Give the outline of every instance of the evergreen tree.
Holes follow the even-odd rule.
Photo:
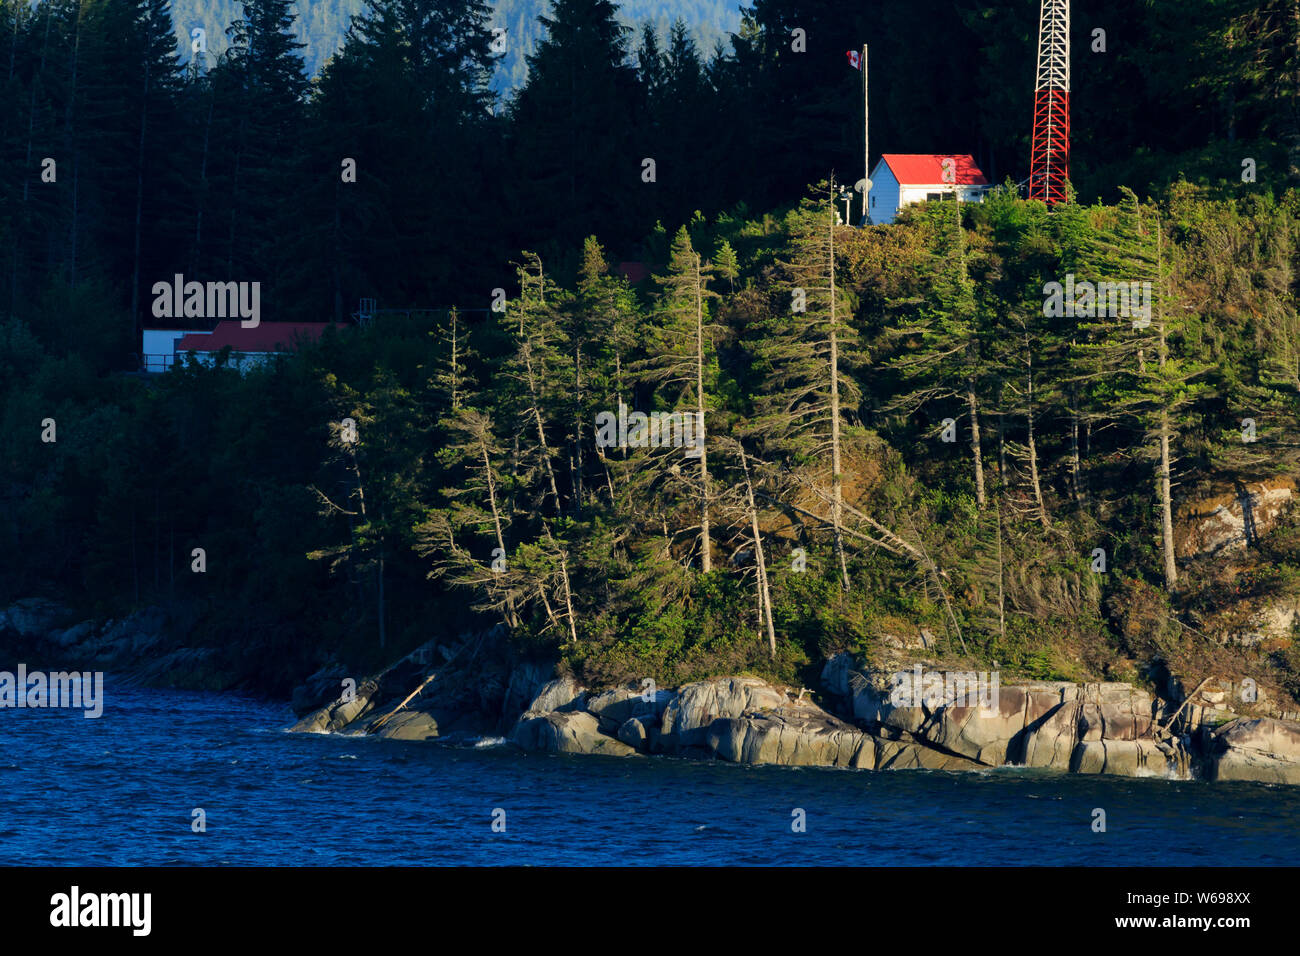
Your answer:
[[[292,0],[245,0],[242,17],[228,27],[229,52],[211,73],[217,96],[213,134],[227,146],[213,177],[215,190],[226,200],[221,222],[220,269],[227,280],[262,281],[262,309],[274,313],[282,306],[283,271],[290,256],[289,251],[303,226],[283,184],[297,165],[305,99],[309,86],[300,52],[304,45],[295,38]]]
[[[303,220],[320,226],[300,231],[295,286],[301,299],[320,301],[320,275],[332,275],[332,310],[342,319],[343,303],[382,292],[388,305],[434,305],[447,301],[475,283],[489,288],[500,283],[496,266],[510,250],[499,224],[505,215],[498,123],[488,114],[496,102],[487,82],[498,55],[492,52],[486,5],[479,0],[434,5],[424,0],[373,0],[355,20],[344,48],[323,73],[311,108],[308,140],[296,178],[306,186],[298,203]],[[344,182],[339,163],[346,157],[355,163],[355,181]],[[460,253],[467,247],[492,251],[466,264]]]
[[[829,451],[831,523],[843,590],[850,588],[843,538],[843,460],[847,414],[858,406],[862,392],[846,370],[857,358],[857,334],[848,321],[849,307],[843,290],[836,282],[834,180],[820,182],[790,218],[790,258],[780,263],[783,274],[780,284],[785,300],[761,332],[763,339],[753,344],[764,378],[755,399],[756,415],[752,431],[764,437],[766,449],[792,454],[799,463],[823,477],[822,456]]]
[[[635,367],[644,380],[653,384],[662,402],[674,411],[684,408],[693,421],[694,444],[686,454],[698,458],[698,484],[693,494],[698,503],[701,568],[707,575],[712,569],[711,505],[713,494],[708,465],[707,438],[719,373],[713,339],[720,330],[709,321],[708,302],[718,296],[706,287],[712,270],[694,248],[684,226],[674,236],[667,275],[659,279],[663,289],[659,305],[647,326],[647,357]]]
[[[969,427],[969,445],[972,455],[976,503],[982,508],[986,499],[980,420],[980,400],[984,390],[985,367],[980,358],[981,323],[969,270],[966,232],[961,224],[959,203],[939,203],[924,212],[929,234],[931,258],[927,276],[927,288],[911,323],[899,327],[894,334],[909,341],[893,364],[908,384],[908,391],[894,402],[893,407],[914,410],[937,403],[957,401],[963,404]]]
[[[640,43],[637,52],[638,73],[649,107],[649,115],[653,118],[656,114],[666,81],[663,55],[660,50],[657,32],[653,24],[646,22],[642,27]]]
[[[435,560],[431,578],[446,576],[456,585],[482,591],[484,598],[483,608],[500,613],[508,626],[515,629],[520,623],[518,608],[523,596],[512,572],[507,536],[517,515],[510,477],[504,469],[506,455],[489,415],[473,408],[460,408],[448,420],[449,441],[438,454],[440,464],[451,474],[460,476],[459,483],[441,492],[448,503],[444,508],[431,510],[415,528],[418,553]],[[490,553],[476,555],[469,545],[479,538],[486,538]]]
[[[562,413],[571,382],[569,361],[570,347],[560,322],[553,283],[545,274],[541,260],[535,253],[525,253],[521,264],[516,267],[521,293],[503,315],[503,322],[511,338],[513,351],[504,364],[503,375],[515,386],[502,396],[502,404],[516,424],[518,445],[522,449],[519,475],[527,486],[541,485],[536,492],[535,505],[559,515],[564,509],[553,463],[558,451],[549,434],[555,420],[567,417]]]
[[[1170,283],[1172,267],[1158,210],[1142,206],[1130,189],[1126,191],[1113,226],[1093,241],[1090,258],[1097,275],[1110,282],[1149,283],[1151,293],[1144,306],[1113,316],[1110,302],[1091,305],[1098,318],[1090,324],[1090,339],[1075,348],[1091,370],[1091,405],[1110,420],[1130,421],[1140,430],[1139,456],[1153,462],[1164,582],[1169,591],[1178,584],[1173,524],[1173,469],[1176,462],[1175,444],[1180,430],[1188,425],[1185,414],[1208,386],[1202,379],[1208,368],[1181,346],[1188,322],[1187,312]],[[1088,307],[1085,293],[1080,304]]]
[[[739,264],[735,253],[728,241],[724,239],[720,244],[713,261],[713,268],[718,276],[727,280],[729,291],[734,293],[735,289],[734,283],[740,273]]]
[[[553,226],[555,239],[575,243],[598,217],[618,230],[642,218],[644,191],[660,187],[642,181],[643,158],[654,159],[654,145],[636,134],[641,119],[636,105],[642,99],[635,72],[629,64],[627,29],[617,21],[615,5],[609,0],[555,0],[552,15],[538,17],[548,33],[528,59],[529,79],[512,104],[516,166],[528,170],[527,212]]]

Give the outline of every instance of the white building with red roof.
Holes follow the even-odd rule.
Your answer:
[[[867,213],[874,225],[892,223],[902,208],[911,203],[955,198],[959,202],[980,202],[990,185],[970,154],[884,154],[872,173]]]
[[[224,348],[230,347],[229,367],[241,370],[263,363],[275,354],[293,350],[302,345],[317,341],[330,326],[341,329],[348,327],[342,324],[322,323],[261,322],[254,327],[244,328],[239,320],[218,321],[212,331],[145,329],[143,370],[153,372],[165,371],[191,353],[201,364],[213,365]],[[149,348],[157,348],[159,352],[151,353]]]

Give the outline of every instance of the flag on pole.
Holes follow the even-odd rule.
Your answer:
[[[852,51],[847,51],[846,56],[848,57],[849,63],[855,69],[861,69],[861,56],[859,51],[854,50]]]

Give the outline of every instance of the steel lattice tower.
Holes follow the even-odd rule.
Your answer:
[[[1053,204],[1066,200],[1066,185],[1069,180],[1070,17],[1069,0],[1040,0],[1040,24],[1029,184],[1029,196]]]

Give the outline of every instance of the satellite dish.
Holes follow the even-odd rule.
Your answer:
[[[855,191],[860,192],[864,192],[869,191],[872,186],[872,181],[866,177],[862,179],[858,180],[854,187]]]

